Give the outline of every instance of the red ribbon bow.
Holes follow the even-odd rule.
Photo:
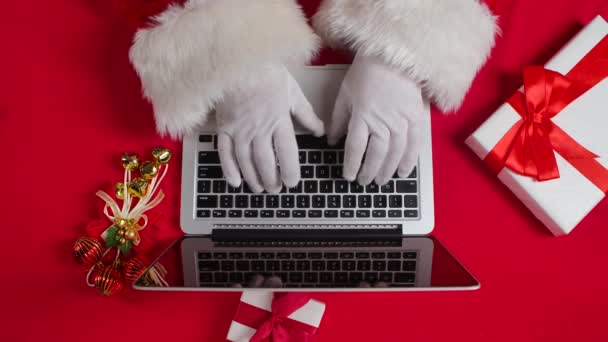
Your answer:
[[[553,71],[547,70],[542,67],[529,67],[524,70],[524,93],[518,92],[508,101],[521,118],[498,143],[485,159],[497,174],[505,167],[519,174],[533,177],[540,181],[555,179],[560,177],[559,171],[554,151],[558,153],[604,192],[608,192],[608,171],[596,160],[597,156],[582,146],[554,123],[551,119],[588,90],[608,76],[608,35],[565,76]]]

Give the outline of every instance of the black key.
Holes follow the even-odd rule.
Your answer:
[[[233,196],[229,195],[225,195],[220,197],[220,207],[223,208],[232,208],[233,206]]]
[[[299,260],[298,262],[297,260],[296,266],[297,270],[302,271],[306,271],[310,270],[310,261],[308,260]]]
[[[200,164],[220,164],[220,162],[219,153],[215,151],[201,151],[200,153],[199,151],[198,162]]]
[[[200,193],[210,193],[211,191],[211,181],[205,180],[199,180],[197,186],[197,192]]]
[[[215,273],[214,274],[214,281],[217,283],[224,283],[228,282],[228,274],[226,273],[221,272],[217,272]]]
[[[249,261],[245,260],[240,260],[236,262],[236,269],[239,271],[249,271],[250,269]]]
[[[350,252],[344,252],[340,253],[340,258],[345,259],[350,259],[354,258],[354,253]]]
[[[202,143],[211,143],[213,140],[213,136],[211,135],[199,135],[199,142]]]
[[[239,195],[234,197],[234,207],[237,208],[248,208],[249,206],[249,197],[243,195]]]
[[[284,271],[291,271],[295,270],[295,262],[291,260],[286,260],[281,262],[281,270]]]
[[[393,278],[393,274],[391,273],[384,272],[379,274],[379,281],[380,281],[388,283],[392,282]]]
[[[294,188],[290,188],[289,191],[289,193],[302,193],[302,182],[299,182]]]
[[[317,193],[318,191],[318,185],[317,181],[305,181],[304,185],[304,189],[305,193]]]
[[[414,168],[413,170],[407,178],[416,178],[417,176],[417,168]]]
[[[344,151],[339,151],[338,154],[338,162],[339,164],[343,164],[344,162]]]
[[[390,210],[388,213],[388,217],[391,218],[401,218],[401,216],[402,212],[399,210]]]
[[[387,269],[390,271],[400,271],[401,269],[401,262],[397,260],[390,260],[389,262],[388,260]]]
[[[260,273],[258,272],[245,272],[244,274],[244,278],[246,283],[251,283],[255,277]]]
[[[275,260],[268,260],[270,261],[266,261],[266,270],[270,272],[280,271],[280,262]]]
[[[401,208],[402,206],[402,199],[401,195],[393,195],[389,196],[389,207],[392,208]]]
[[[406,259],[416,259],[417,255],[417,253],[415,252],[404,252],[403,254],[403,258]]]
[[[393,193],[394,191],[394,181],[391,180],[386,184],[381,187],[382,194],[383,193]]]
[[[254,193],[253,192],[250,188],[247,183],[243,183],[242,187],[243,189],[243,193],[250,194]]]
[[[264,210],[260,212],[260,216],[263,218],[274,218],[274,211],[270,210]]]
[[[325,261],[323,260],[313,260],[312,263],[312,270],[317,271],[324,271],[325,269]]]
[[[295,196],[291,195],[284,195],[282,196],[281,197],[281,208],[294,208],[295,204]]]
[[[226,210],[214,210],[213,213],[213,217],[216,218],[225,218],[227,213],[226,214]]]
[[[354,216],[354,210],[341,210],[340,213],[340,217],[345,218],[353,218]]]
[[[262,252],[261,254],[261,258],[264,259],[274,259],[275,257],[275,256],[274,252]]]
[[[323,193],[332,193],[333,191],[333,182],[331,181],[320,181],[320,192]]]
[[[213,281],[213,273],[205,272],[204,273],[200,273],[199,279],[200,283],[212,283]]]
[[[337,218],[339,213],[338,210],[325,210],[324,212],[324,216],[327,218]]]
[[[355,208],[357,199],[355,195],[346,195],[342,197],[343,203],[343,207],[346,208]]]
[[[342,261],[342,270],[348,271],[352,271],[356,269],[356,264],[354,260],[346,260]]]
[[[230,273],[229,276],[229,282],[232,283],[241,283],[245,280],[244,279],[243,273]]]
[[[235,194],[240,193],[242,188],[241,186],[240,186],[236,188],[229,185],[227,186],[228,190],[228,193]]]
[[[318,277],[317,273],[308,272],[310,273],[304,273],[304,282],[311,283],[315,283],[318,281]]]
[[[386,208],[387,206],[387,196],[385,195],[374,195],[374,207],[377,208]]]
[[[402,283],[411,283],[415,282],[415,273],[407,273],[399,272],[401,273],[396,273],[394,274],[394,278],[395,282]]]
[[[347,282],[348,280],[348,274],[345,272],[336,272],[334,275],[334,282],[338,284],[343,284]]]
[[[386,268],[386,262],[383,260],[374,260],[372,263],[372,269],[375,271],[384,271]]]
[[[404,213],[404,217],[411,218],[419,217],[418,216],[418,211],[416,210],[405,210]]]
[[[306,195],[299,195],[301,196],[297,196],[296,203],[297,201],[297,207],[300,208],[309,208],[310,206],[310,197]]]
[[[356,182],[352,182],[350,185],[351,194],[352,193],[363,193],[365,189],[363,186]]]
[[[337,259],[338,257],[338,253],[332,252],[328,252],[324,253],[324,258],[327,259]]]
[[[202,272],[217,271],[221,268],[220,267],[219,261],[199,261],[199,270]]]
[[[267,195],[266,198],[266,207],[269,208],[278,208],[279,206],[279,196],[277,195]]]
[[[359,272],[351,272],[349,275],[349,281],[354,284],[356,285],[363,280],[363,273]]]
[[[299,160],[300,164],[306,164],[306,152],[304,151],[299,151]]]
[[[374,182],[373,182],[366,186],[366,193],[377,193],[379,192],[379,188],[377,184]]]
[[[335,189],[336,193],[348,193],[348,182],[343,180],[339,180],[335,182]]]
[[[214,150],[218,150],[218,137],[216,136],[213,137]]]
[[[370,270],[371,266],[371,262],[367,260],[359,260],[357,263],[357,270],[362,271],[366,271]]]
[[[322,283],[330,283],[333,281],[333,277],[332,273],[326,272],[321,272],[319,275],[319,281]]]
[[[382,210],[373,210],[372,215],[375,218],[382,218],[386,217],[386,211]]]
[[[323,214],[322,210],[309,210],[308,213],[308,217],[313,218],[320,218],[324,215]]]
[[[407,208],[416,208],[418,205],[417,196],[413,195],[406,195],[403,197],[404,207]]]
[[[313,164],[318,164],[322,163],[322,155],[320,151],[309,151],[308,154],[308,163]]]
[[[241,218],[243,214],[241,210],[230,210],[228,216],[231,218]]]
[[[339,165],[341,166],[332,166],[331,169],[331,178],[334,179],[342,179],[343,166]]]
[[[341,206],[341,197],[338,195],[331,195],[327,197],[328,207],[329,208],[340,208]]]
[[[279,272],[277,273],[273,274],[282,280],[281,281],[284,283],[287,282],[288,278],[288,273],[284,272]]]
[[[248,252],[250,253],[245,253],[245,258],[248,259],[257,259],[259,258],[259,254],[254,252]]]
[[[213,254],[214,258],[217,259],[225,259],[227,258],[227,254],[223,252],[217,252]]]
[[[305,218],[306,216],[306,211],[304,210],[296,210],[292,211],[292,216],[295,218]]]
[[[290,259],[290,257],[291,257],[289,252],[277,252],[276,257],[278,259]]]
[[[337,164],[338,160],[337,152],[335,151],[325,151],[323,155],[324,155],[324,163],[327,164]]]
[[[370,216],[370,211],[368,210],[357,210],[356,213],[357,218],[369,218]]]
[[[262,195],[254,195],[250,197],[251,207],[253,208],[264,208],[264,196]]]
[[[368,282],[373,285],[377,280],[378,282],[378,273],[376,272],[366,272],[364,275],[364,280]]]
[[[417,181],[413,180],[400,180],[398,181],[397,182],[397,192],[400,193],[417,193]]]
[[[388,252],[387,255],[388,258],[391,259],[401,259],[401,253],[399,252]]]
[[[355,254],[356,258],[361,259],[363,259],[370,258],[370,254],[367,252],[358,252]]]
[[[307,166],[301,166],[301,177],[304,178],[314,178],[314,168],[315,167],[306,165]]]
[[[316,195],[312,197],[312,207],[315,208],[325,208],[325,196],[321,195]]]
[[[290,272],[289,275],[288,280],[289,278],[289,282],[297,283],[301,283],[303,280],[303,274],[300,272]]]
[[[330,170],[329,166],[317,166],[316,169],[316,177],[319,178],[330,178]]]
[[[373,252],[371,255],[372,258],[375,259],[384,259],[386,257],[386,253],[384,252]]]
[[[296,139],[299,147],[299,149],[318,149],[322,148],[323,145],[322,140],[311,135],[296,135]]]
[[[257,218],[258,216],[258,211],[254,210],[246,210],[244,214],[245,217],[248,218]]]
[[[321,259],[322,257],[322,253],[318,252],[309,252],[308,254],[308,258],[311,259]]]
[[[197,201],[197,207],[200,208],[209,208],[213,209],[218,207],[218,196],[210,195],[212,196],[198,196]]]
[[[305,259],[306,257],[306,253],[302,252],[293,252],[292,255],[293,258],[296,259]]]
[[[198,258],[202,260],[208,259],[207,260],[212,258],[212,257],[211,253],[204,252],[200,252],[199,254],[198,252]]]
[[[412,260],[408,260],[410,261],[404,261],[403,264],[402,270],[405,271],[415,271],[416,269],[416,262]]]
[[[197,218],[209,218],[211,215],[211,211],[209,210],[198,210],[197,213]]]
[[[198,170],[198,178],[207,179],[216,179],[223,178],[223,175],[222,170],[220,166],[200,166]]]
[[[336,271],[340,270],[340,266],[341,264],[339,260],[330,260],[328,261],[327,262],[327,269],[331,271]]]
[[[368,195],[359,195],[358,198],[358,206],[361,208],[371,208],[372,206],[372,196]]]
[[[225,260],[221,262],[221,270],[224,271],[234,271],[235,267],[235,265],[234,261],[230,260]]]
[[[286,210],[280,210],[276,212],[277,219],[278,218],[289,218],[290,216],[290,211]]]

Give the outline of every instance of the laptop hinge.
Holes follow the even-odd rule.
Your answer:
[[[374,228],[376,229],[214,229],[211,236],[214,242],[239,242],[243,243],[254,242],[258,243],[283,244],[286,242],[300,243],[329,242],[360,242],[371,243],[400,242],[402,237],[402,228],[382,229]]]

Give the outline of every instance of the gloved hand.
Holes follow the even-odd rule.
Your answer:
[[[223,101],[216,106],[218,134],[218,148],[223,171],[227,181],[233,188],[241,185],[240,170],[250,189],[256,193],[264,191],[275,193],[282,189],[283,183],[290,188],[296,186],[300,180],[300,172],[298,150],[293,123],[291,119],[292,115],[298,120],[302,127],[309,130],[316,136],[322,136],[324,132],[323,122],[316,116],[311,105],[292,76],[283,65],[267,65],[253,75],[242,82],[224,97]],[[277,166],[277,159],[280,169],[280,175]]]
[[[420,126],[424,113],[424,106],[421,88],[404,74],[388,66],[378,58],[364,56],[359,54],[355,59],[343,82],[328,128],[328,141],[332,145],[347,133],[343,174],[344,178],[350,181],[357,179],[360,184],[366,185],[374,181],[380,185],[387,183],[397,170],[401,177],[407,177],[417,163],[420,141]]]

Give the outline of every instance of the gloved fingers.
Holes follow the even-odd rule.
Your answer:
[[[399,166],[398,171],[399,176],[403,178],[408,177],[409,175],[417,164],[419,153],[421,141],[421,135],[422,133],[419,124],[410,122],[408,132],[407,145],[406,149]]]
[[[345,153],[343,171],[343,177],[347,180],[354,181],[357,177],[367,145],[369,136],[369,130],[366,123],[361,120],[352,120],[349,125],[349,128],[345,144]]]
[[[283,286],[282,279],[277,276],[272,276],[265,279],[263,286],[265,288],[282,288]]]
[[[235,154],[234,147],[231,137],[224,133],[218,133],[218,150],[222,168],[225,177],[228,183],[233,187],[238,188],[241,184],[241,178],[239,169]]]
[[[298,184],[300,180],[300,169],[298,151],[298,147],[292,122],[289,120],[285,120],[280,123],[274,133],[274,143],[280,170],[280,174],[282,181],[287,187],[292,188]]]
[[[337,97],[331,117],[329,118],[329,122],[327,136],[328,143],[331,145],[335,145],[347,132],[348,128],[348,121],[351,117],[350,112],[350,106],[346,95],[344,90],[342,89]]]
[[[261,193],[264,189],[259,179],[254,166],[254,161],[252,153],[252,145],[250,141],[236,141],[236,145],[235,147],[237,159],[243,177],[245,181],[253,193]]]
[[[395,130],[391,132],[388,152],[382,166],[375,179],[376,183],[381,186],[387,183],[393,176],[396,172],[404,154],[407,146],[407,133],[402,133],[407,131],[407,120],[405,126],[402,130]]]
[[[358,182],[362,185],[369,185],[377,175],[385,160],[389,149],[390,133],[387,127],[375,133],[371,134],[365,158],[358,177]]]
[[[293,77],[289,73],[288,76],[289,103],[292,114],[296,119],[304,128],[309,130],[314,136],[320,137],[325,134],[325,129],[322,120],[316,115],[312,106]]]
[[[258,172],[257,173],[260,177],[265,190],[270,193],[276,193],[280,192],[282,185],[279,176],[275,155],[272,144],[272,136],[261,136],[255,138],[253,141],[253,155],[256,168]]]

